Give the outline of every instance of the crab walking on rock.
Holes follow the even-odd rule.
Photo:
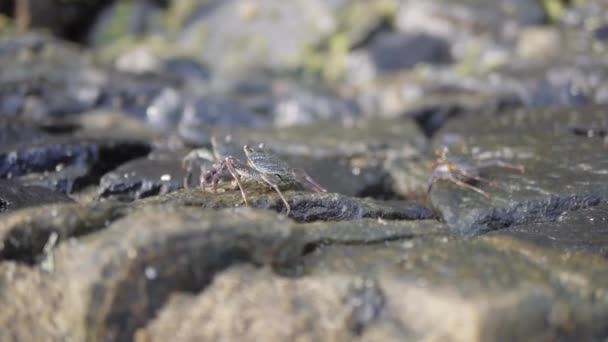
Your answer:
[[[211,184],[216,194],[216,186],[220,181],[232,179],[238,186],[245,204],[248,205],[246,194],[243,186],[242,181],[254,181],[269,185],[278,193],[286,208],[286,216],[290,213],[291,207],[281,191],[279,186],[294,185],[301,185],[315,192],[327,192],[324,188],[314,181],[304,170],[291,168],[286,162],[261,147],[255,149],[245,145],[243,150],[247,159],[247,164],[228,154],[227,149],[214,137],[212,141],[213,152],[202,149],[192,151],[184,160],[184,164],[187,168],[187,173],[184,182],[184,187],[188,187],[192,171],[190,161],[200,158],[215,162],[209,170],[201,170],[200,185],[203,191],[207,184]]]
[[[495,166],[504,168],[513,169],[522,173],[526,172],[524,166],[519,164],[512,164],[497,160],[492,160],[475,163],[465,159],[464,156],[450,153],[446,146],[436,151],[437,158],[433,163],[431,176],[428,181],[427,193],[430,193],[435,182],[442,180],[447,180],[457,185],[474,191],[491,200],[491,195],[477,187],[468,183],[474,181],[487,183],[491,185],[496,185],[496,183],[480,176],[480,170],[486,168]]]

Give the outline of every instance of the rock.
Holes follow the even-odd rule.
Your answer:
[[[279,1],[272,1],[261,3],[253,3],[239,0],[225,3],[215,1],[208,4],[201,4],[189,11],[183,23],[182,31],[179,35],[179,45],[186,47],[199,46],[201,57],[219,74],[231,73],[258,66],[276,68],[283,68],[293,66],[305,49],[319,42],[336,28],[336,21],[329,11],[329,6],[322,2],[314,0],[312,4],[286,3]],[[221,26],[223,30],[208,36],[205,32]]]
[[[110,223],[123,215],[124,211],[121,207],[111,204],[99,204],[84,206],[75,203],[44,205],[44,201],[36,200],[36,207],[21,210],[5,215],[0,223],[0,260],[16,260],[21,262],[34,263],[40,262],[47,257],[45,247],[51,240],[53,245],[73,237],[79,237],[106,228]],[[68,202],[67,199],[61,202]]]
[[[104,88],[97,106],[112,111],[122,111],[160,131],[165,131],[174,129],[180,119],[185,100],[181,96],[178,91],[180,87],[178,80],[162,75],[155,74],[133,75],[115,73],[110,75],[107,87]]]
[[[382,168],[380,161],[368,160],[353,158],[352,160],[348,158],[312,158],[304,156],[286,156],[284,159],[291,167],[303,169],[317,182],[330,192],[334,192],[349,196],[360,197],[371,197],[377,199],[395,199],[400,197],[395,193],[391,176]]]
[[[219,274],[203,293],[174,295],[155,320],[136,334],[136,341],[162,341],[170,336],[178,341],[258,339],[268,341],[279,341],[287,339],[310,340],[350,340],[358,336],[364,340],[441,339],[470,341],[524,339],[548,336],[567,339],[582,336],[594,338],[602,335],[605,324],[596,325],[608,316],[606,291],[605,258],[574,257],[564,260],[559,255],[508,244],[510,240],[484,239],[472,241],[452,241],[444,237],[422,238],[382,246],[330,246],[307,255],[306,276],[294,278],[279,277],[267,268],[255,269],[250,266],[233,267]],[[536,254],[544,255],[546,262],[537,263]],[[589,293],[597,293],[599,300],[588,298]],[[590,268],[576,269],[583,263],[589,263]]]
[[[561,38],[559,32],[554,29],[543,27],[531,27],[525,29],[520,36],[517,43],[517,52],[520,57],[532,59],[539,59],[541,60],[556,55],[560,50],[560,42]]]
[[[72,201],[70,198],[62,194],[41,187],[33,186],[25,186],[14,180],[0,180],[0,213],[11,211],[34,206],[38,206],[46,204],[70,202]]]
[[[607,167],[603,157],[604,149],[595,139],[582,137],[572,133],[569,128],[584,123],[599,126],[605,119],[602,107],[585,109],[585,116],[574,110],[519,111],[487,120],[472,118],[449,124],[442,130],[436,141],[437,146],[449,142],[470,154],[471,150],[478,159],[496,159],[523,164],[526,169],[525,174],[497,168],[488,168],[481,176],[497,182],[497,186],[476,185],[494,196],[490,201],[472,191],[463,189],[442,181],[438,182],[431,194],[432,203],[438,209],[449,226],[455,231],[465,234],[477,234],[523,224],[556,222],[563,213],[600,204],[608,198],[605,175]]]
[[[165,152],[155,152],[144,158],[136,159],[123,164],[116,169],[106,174],[101,178],[98,191],[100,197],[131,201],[154,195],[163,194],[174,191],[183,187],[183,182],[185,175],[185,171],[181,166],[181,160],[175,153]]]
[[[180,333],[176,341],[261,339],[267,341],[300,340],[304,341],[325,340],[343,341],[353,339],[346,323],[354,310],[344,303],[345,290],[340,288],[349,286],[345,279],[328,280],[306,279],[295,282],[287,278],[273,277],[272,273],[266,269],[257,271],[251,267],[242,267],[228,271],[216,278],[204,296],[180,295],[173,297],[161,314],[148,328],[139,331],[136,335],[136,341],[161,341],[167,338],[174,339]],[[212,313],[221,302],[221,315],[226,318],[221,321]],[[243,295],[246,293],[252,296],[254,305]],[[253,324],[243,324],[248,321]]]
[[[69,324],[69,333],[64,338],[79,340],[129,340],[135,330],[145,324],[164,303],[172,292],[197,292],[206,287],[216,273],[235,263],[272,264],[277,255],[285,257],[300,250],[291,248],[298,240],[296,234],[270,214],[242,210],[228,214],[221,211],[203,211],[194,208],[178,209],[165,206],[147,208],[137,214],[115,222],[109,228],[73,243],[60,245],[54,254],[56,267],[53,276],[53,281],[62,288],[71,290],[65,292],[59,303],[63,309],[55,313],[61,317],[60,322]]]
[[[419,204],[398,202],[394,204],[368,199],[361,199],[349,197],[333,193],[312,193],[289,190],[282,190],[291,208],[290,218],[299,222],[352,220],[364,218],[379,218],[393,220],[416,220],[433,218],[434,214],[431,210]],[[204,208],[227,208],[244,205],[243,200],[239,191],[223,187],[218,187],[218,194],[203,192],[199,189],[188,189],[139,201],[136,205],[147,205],[151,204],[160,205],[193,206]],[[270,189],[260,185],[250,184],[244,185],[249,203],[253,208],[274,210],[278,212],[285,212],[284,205],[278,194]]]
[[[104,3],[102,10],[92,22],[92,27],[83,34],[82,42],[97,48],[110,44],[117,40],[132,38],[132,39],[145,37],[147,35],[161,34],[165,32],[162,21],[163,14],[162,9],[162,1],[149,1],[138,1],[131,3]]]
[[[603,203],[599,205],[574,211],[565,212],[561,215],[553,222],[520,225],[514,226],[504,229],[493,231],[487,234],[490,236],[508,236],[528,242],[531,242],[543,246],[551,247],[564,254],[571,253],[579,253],[583,252],[597,254],[608,258],[608,241],[606,238],[606,221],[608,218],[606,204]]]
[[[113,66],[118,70],[124,72],[136,74],[140,74],[153,73],[157,71],[161,68],[162,62],[161,58],[152,52],[140,47],[141,48],[136,48],[126,52],[117,57]]]
[[[398,29],[407,32],[424,32],[439,35],[455,43],[455,39],[464,35],[492,33],[498,37],[514,34],[516,30],[523,26],[545,23],[546,16],[541,4],[523,0],[519,0],[511,2],[507,0],[496,0],[484,2],[473,0],[448,1],[440,0],[425,1],[415,0],[408,0],[401,3],[396,20]]]
[[[425,34],[415,34],[386,33],[376,36],[371,45],[371,56],[377,70],[388,73],[407,68],[411,68],[420,63],[439,64],[446,64],[450,62],[451,58],[448,44],[442,39]]]
[[[183,80],[199,82],[206,82],[210,81],[212,74],[208,66],[200,63],[194,59],[185,57],[169,57],[164,62],[164,69],[168,72]]]
[[[384,313],[379,321],[366,328],[363,336],[371,335],[370,340],[398,340],[406,336],[455,340],[477,340],[522,339],[549,334],[565,337],[601,335],[601,329],[591,328],[596,320],[606,315],[606,278],[602,274],[607,265],[605,259],[585,256],[564,258],[561,254],[514,243],[509,239],[488,239],[456,240],[440,237],[415,239],[382,246],[374,245],[352,247],[340,245],[323,247],[309,254],[303,268],[308,271],[302,279],[318,279],[322,281],[341,275],[375,279],[385,298]],[[590,304],[588,294],[602,292],[603,304]],[[579,308],[595,318],[591,321],[576,319]],[[587,263],[595,265],[589,268],[577,269]],[[450,329],[463,323],[466,329]],[[567,325],[573,329],[563,330]],[[501,293],[498,299],[496,293]]]
[[[325,158],[336,157],[340,158],[366,156],[378,156],[390,149],[397,149],[406,153],[415,154],[427,144],[426,139],[412,120],[387,120],[369,119],[356,122],[353,126],[346,129],[340,124],[334,123],[321,123],[300,127],[290,127],[284,128],[236,131],[233,135],[237,144],[244,143],[264,143],[267,148],[285,156],[306,156],[314,158]]]
[[[274,92],[275,99],[272,112],[275,126],[281,127],[305,125],[315,124],[321,121],[332,122],[337,122],[347,127],[352,126],[356,120],[362,118],[362,113],[359,107],[355,101],[348,99],[343,99],[332,95],[329,91],[325,92],[314,91],[295,84],[279,84],[274,86],[280,90]]]
[[[56,314],[61,308],[56,304],[61,296],[61,290],[52,282],[52,278],[48,273],[42,272],[25,265],[16,262],[2,261],[0,265],[0,304],[3,308],[0,313],[0,324],[3,328],[0,332],[0,340],[7,341],[41,340],[58,341],[66,338],[69,329]]]
[[[96,180],[107,170],[128,160],[144,155],[149,152],[149,147],[147,142],[126,139],[116,140],[111,139],[49,137],[41,136],[29,142],[19,142],[4,144],[0,152],[0,177],[9,178],[44,172],[55,173],[52,177],[39,177],[24,178],[25,181],[67,193],[78,190]]]
[[[179,135],[188,144],[197,146],[210,144],[211,132],[215,129],[223,129],[227,130],[242,127],[260,127],[267,126],[268,122],[261,116],[241,106],[238,102],[216,97],[207,97],[194,100],[186,104],[178,128]]]

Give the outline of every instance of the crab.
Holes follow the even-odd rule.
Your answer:
[[[223,180],[232,180],[237,184],[244,202],[248,205],[247,197],[241,181],[254,181],[268,185],[278,193],[286,208],[286,216],[290,213],[291,207],[281,191],[279,186],[299,184],[315,192],[327,192],[324,188],[317,183],[302,169],[293,169],[285,161],[263,148],[262,144],[257,148],[253,148],[246,145],[243,148],[247,161],[247,165],[236,158],[226,149],[226,145],[221,143],[215,137],[211,139],[213,152],[202,149],[193,151],[184,158],[184,164],[187,168],[187,174],[184,181],[184,187],[188,187],[192,171],[189,161],[200,158],[215,162],[209,170],[201,170],[200,186],[204,190],[207,184],[212,184],[214,193],[216,193],[216,184]]]
[[[479,188],[468,183],[475,182],[483,182],[493,186],[497,186],[495,182],[480,176],[480,170],[489,167],[499,167],[516,170],[522,173],[526,172],[524,166],[519,164],[513,164],[498,160],[490,160],[481,162],[473,163],[462,156],[449,152],[448,147],[443,147],[435,152],[437,157],[432,166],[432,172],[428,181],[427,193],[430,193],[435,182],[442,180],[449,181],[461,187],[469,189],[478,193],[488,199],[492,199],[491,195]]]

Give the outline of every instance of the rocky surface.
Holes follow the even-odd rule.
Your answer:
[[[183,1],[135,0],[84,5],[57,4],[57,18],[41,17],[39,5],[29,8],[30,19],[19,9],[14,22],[0,15],[0,305],[0,341],[167,341],[231,340],[372,341],[606,340],[608,336],[608,187],[605,49],[607,6],[600,1],[413,0],[267,1]],[[278,182],[290,209],[258,173],[240,178],[249,206],[223,164],[229,155],[245,163],[244,144],[272,151],[300,176],[304,170],[328,192],[312,192],[303,184],[292,184],[285,173],[263,175]],[[34,30],[19,34],[30,23],[87,45],[78,45]],[[469,171],[464,187],[444,178],[454,168]],[[74,13],[100,13],[98,18],[75,29]],[[523,172],[498,166],[479,167],[498,162],[521,165]],[[12,1],[0,3],[0,13],[12,15]],[[201,160],[182,160],[195,148]],[[205,190],[200,187],[200,174],[207,175]],[[188,166],[192,174],[184,189]],[[446,161],[438,158],[447,147]]]
[[[477,184],[492,194],[493,198],[489,200],[470,190],[459,189],[442,183],[431,192],[432,203],[441,211],[444,218],[453,229],[464,234],[477,234],[521,224],[557,221],[560,216],[568,211],[594,206],[606,201],[605,175],[608,171],[604,156],[606,147],[595,139],[572,133],[571,127],[578,127],[583,122],[593,127],[600,125],[606,120],[603,108],[586,108],[584,116],[575,110],[518,111],[479,126],[479,119],[465,120],[447,125],[437,138],[438,144],[450,140],[454,147],[473,155],[478,164],[488,160],[500,160],[522,164],[526,170],[522,176],[515,171],[496,167],[487,168],[481,175],[497,182],[494,187]]]

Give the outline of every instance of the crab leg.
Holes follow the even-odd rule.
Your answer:
[[[277,192],[285,205],[286,209],[286,216],[290,216],[289,215],[291,209],[286,199],[280,190],[277,184],[273,181],[266,175],[265,174],[261,174],[261,178]]]
[[[316,192],[327,192],[327,190],[316,182],[302,169],[293,169],[292,172],[295,178],[299,180],[304,180],[310,185],[310,189],[311,189]]]
[[[477,175],[461,170],[454,170],[464,177],[469,179],[473,179],[473,180],[486,183],[492,186],[498,186],[498,183],[489,179],[481,177]]]
[[[247,199],[245,192],[239,179],[239,175],[236,169],[235,168],[235,163],[233,159],[229,157],[228,156],[225,160],[225,164],[228,170],[236,182],[240,190],[243,199],[246,205],[249,205]]]
[[[445,178],[450,181],[451,181],[457,185],[467,188],[476,192],[482,195],[488,199],[490,200],[493,198],[489,194],[482,190],[467,183],[457,179],[454,177]]]

